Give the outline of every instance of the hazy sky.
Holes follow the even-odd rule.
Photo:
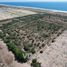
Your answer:
[[[9,2],[7,1],[11,2],[15,2],[19,1],[17,2],[22,1],[22,2],[26,1],[24,2],[31,1],[38,1],[42,2],[40,1],[44,2],[42,1],[47,2],[53,2],[51,1],[56,2],[63,2],[67,1],[67,0],[0,0],[0,2]]]

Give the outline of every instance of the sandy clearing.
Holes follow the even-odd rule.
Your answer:
[[[0,55],[1,55],[4,62],[5,63],[8,65],[9,65],[15,60],[14,56],[11,51],[8,51],[8,49],[6,45],[3,41],[0,41]]]
[[[32,67],[27,63],[23,63],[23,64],[16,61],[14,61],[12,67]]]

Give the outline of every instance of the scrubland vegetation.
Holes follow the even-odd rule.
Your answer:
[[[17,61],[22,62],[26,62],[30,56],[30,54],[32,54],[36,53],[36,52],[44,47],[45,47],[46,43],[48,45],[49,42],[53,41],[53,40],[58,34],[62,34],[61,33],[64,29],[63,24],[58,23],[60,21],[56,21],[58,22],[56,23],[53,22],[55,21],[50,21],[51,16],[52,17],[57,17],[52,15],[46,14],[34,14],[36,15],[31,15],[23,17],[13,18],[15,19],[9,19],[12,21],[6,20],[10,22],[6,24],[3,24],[0,28],[2,31],[0,33],[0,38],[2,38],[7,45],[9,50],[13,52]],[[40,65],[36,60],[35,64],[33,60],[31,65],[34,67],[40,67]],[[45,18],[48,17],[48,19]],[[1,21],[4,22],[6,21]]]

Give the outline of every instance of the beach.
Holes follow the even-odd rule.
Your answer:
[[[24,16],[34,14],[36,14],[36,12],[29,10],[28,10],[22,8],[18,8],[20,9],[14,7],[10,7],[6,6],[7,7],[3,6],[3,8],[1,5],[0,10],[0,20],[10,19],[11,18]]]

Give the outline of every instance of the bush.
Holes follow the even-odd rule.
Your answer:
[[[35,49],[33,47],[30,52],[33,54],[35,53]]]
[[[36,59],[33,59],[31,65],[31,66],[36,67],[41,67],[41,64],[39,62],[38,63]]]
[[[3,38],[5,35],[3,32],[0,32],[0,38]]]
[[[44,33],[43,32],[42,37],[46,38],[49,37],[49,34]]]
[[[24,44],[24,50],[27,52],[31,52],[33,55],[35,52],[35,47],[34,49],[33,44]]]
[[[32,63],[36,63],[37,61],[38,60],[34,59],[33,58]]]
[[[7,43],[8,49],[14,53],[16,60],[18,60],[20,62],[26,62],[27,60],[27,56],[26,52],[24,52],[20,49],[13,43],[9,42],[11,43]]]

